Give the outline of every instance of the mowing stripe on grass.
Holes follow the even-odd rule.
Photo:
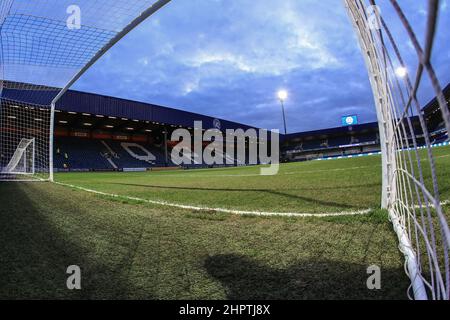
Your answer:
[[[164,201],[152,200],[128,196],[120,195],[94,190],[79,186],[58,182],[54,182],[55,184],[91,193],[118,199],[123,199],[152,204],[177,208],[190,210],[216,212],[233,214],[238,215],[270,216],[299,217],[303,218],[308,217],[321,217],[344,216],[364,215],[369,213],[373,210],[369,209],[355,211],[349,211],[333,213],[313,214],[315,213],[294,213],[272,212],[246,211],[236,210],[221,208],[216,208],[197,206],[177,204]]]
[[[182,173],[178,174],[178,173],[169,175],[165,174],[154,173],[150,173],[151,176],[162,176],[167,177],[165,176],[176,177],[190,177],[197,178],[210,177],[214,178],[223,177],[234,177],[238,178],[247,177],[268,177],[265,175],[261,175],[260,173],[250,174],[213,174],[191,173]],[[300,171],[293,171],[281,172],[276,175],[287,175],[306,174],[310,174],[326,172],[333,172],[355,170],[367,168],[372,168],[375,166],[360,166],[342,168],[328,169],[323,169]],[[222,168],[219,170],[228,169],[226,168]],[[381,165],[376,165],[376,166],[381,167]]]

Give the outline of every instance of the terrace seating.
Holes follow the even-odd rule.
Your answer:
[[[377,140],[378,139],[376,134],[366,134],[358,137],[360,143],[376,142]]]
[[[337,136],[329,136],[327,139],[322,136],[306,140],[292,142],[282,148],[282,150],[286,157],[299,161],[325,157],[331,157],[349,155],[354,155],[366,152],[378,152],[380,148],[378,144],[379,142],[378,134],[375,132],[362,134],[354,133]],[[347,146],[344,148],[341,146]]]
[[[94,140],[71,137],[55,138],[54,160],[55,168],[59,169],[82,170],[108,170],[128,168],[146,168],[156,166],[165,166],[164,156],[160,149],[142,144],[133,144],[128,148],[124,148],[119,141],[108,141]],[[128,152],[127,149],[132,150],[132,152]]]
[[[449,141],[449,136],[447,132],[441,132],[443,133],[438,134],[435,136],[434,136],[432,141],[430,142],[433,144],[437,144]]]
[[[59,169],[70,169],[74,170],[83,169],[91,169],[96,170],[113,169],[112,165],[101,155],[101,146],[99,141],[93,140],[69,137],[71,138],[55,138],[54,166]]]
[[[336,137],[329,139],[330,143],[329,144],[330,147],[338,147],[343,145],[347,145],[351,144],[351,138],[348,136],[345,136],[341,137]]]
[[[119,168],[146,168],[154,166],[165,166],[164,156],[160,150],[155,147],[150,147],[146,145],[139,143],[127,143],[116,141],[103,141],[115,155],[113,160]]]
[[[307,141],[304,141],[302,146],[303,148],[303,150],[311,150],[320,149],[321,147],[321,141],[319,140],[311,140]]]

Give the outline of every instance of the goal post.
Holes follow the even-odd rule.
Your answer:
[[[0,181],[25,180],[44,181],[49,179],[49,159],[50,111],[48,107],[24,103],[11,99],[0,98]],[[4,93],[12,90],[9,84],[5,84]]]
[[[439,12],[439,0],[428,0],[426,36],[424,43],[420,44],[416,36],[416,31],[408,21],[405,11],[396,0],[343,0],[345,6],[356,33],[367,68],[374,97],[379,126],[382,155],[382,192],[381,207],[389,211],[389,216],[399,241],[399,248],[405,258],[405,270],[411,281],[409,296],[415,299],[450,300],[450,268],[449,261],[450,233],[448,225],[448,216],[443,211],[440,198],[436,168],[427,121],[422,112],[422,106],[417,97],[418,90],[423,87],[423,77],[427,74],[431,84],[432,93],[436,96],[446,129],[450,133],[450,117],[447,104],[430,60]],[[415,59],[416,64],[409,68],[398,44],[410,40],[416,52]],[[399,36],[398,27],[395,34],[391,28],[393,22],[404,28]],[[419,120],[421,133],[417,132],[412,122],[413,117]],[[381,13],[388,10],[395,14],[387,18]],[[423,142],[419,143],[417,136],[423,136]]]
[[[48,0],[39,2],[31,0],[2,0],[0,8],[0,167],[5,168],[22,139],[29,139],[35,135],[35,173],[25,175],[1,173],[0,180],[29,180],[35,176],[38,180],[53,181],[54,163],[54,143],[53,136],[55,123],[55,111],[62,96],[91,66],[122,38],[142,22],[167,4],[171,0]]]
[[[85,65],[78,71],[72,77],[58,93],[53,99],[50,104],[51,115],[50,124],[51,131],[53,132],[54,128],[54,115],[57,103],[72,85],[110,49],[131,31],[148,18],[170,2],[172,0],[157,0],[159,1],[152,0],[153,4],[142,12],[104,45],[101,50],[97,51]],[[53,154],[54,144],[54,137],[52,133],[50,136],[50,176],[49,180],[53,182],[54,180],[54,158]]]
[[[23,138],[20,142],[13,154],[10,161],[6,166],[1,172],[3,174],[16,174],[33,175],[35,172],[35,138],[29,139]]]

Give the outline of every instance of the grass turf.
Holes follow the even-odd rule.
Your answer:
[[[104,197],[49,183],[0,183],[0,258],[0,299],[30,298],[87,299],[326,299],[404,299],[409,281],[403,271],[404,260],[397,248],[397,240],[384,211],[374,210],[367,216],[315,218],[252,217],[178,209]],[[148,198],[200,205],[210,205],[244,209],[313,212],[327,212],[377,206],[379,201],[379,157],[284,165],[279,178],[251,176],[256,168],[139,174],[58,174],[58,180],[104,191]],[[82,268],[82,291],[66,290],[66,267],[74,263]],[[369,291],[366,286],[366,268],[373,264],[380,265],[382,272],[382,291]],[[442,148],[437,163],[441,177],[448,177],[448,149]],[[443,200],[450,192],[443,185]],[[167,188],[147,186],[163,184]],[[189,190],[189,185],[201,190]],[[214,199],[223,199],[217,204]],[[229,175],[247,175],[239,177]]]
[[[281,166],[279,174],[274,176],[259,176],[260,167],[252,167],[183,171],[136,173],[74,173],[57,175],[57,181],[108,193],[196,206],[202,206],[240,210],[310,213],[323,213],[360,210],[379,207],[381,196],[381,161],[379,156],[359,158],[286,164]],[[448,182],[450,178],[450,147],[434,149],[442,199],[450,199],[450,191]],[[425,178],[428,183],[430,174],[424,169]],[[425,154],[422,150],[422,158],[426,160]],[[424,167],[429,166],[424,162]]]

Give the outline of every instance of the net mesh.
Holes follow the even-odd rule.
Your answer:
[[[49,165],[48,160],[49,156],[49,131],[50,109],[36,105],[24,104],[14,100],[2,99],[1,103],[0,128],[0,142],[0,178],[5,179],[16,179],[27,180],[32,179],[45,180],[48,176]]]
[[[146,0],[44,0],[37,1],[29,0],[1,0],[0,5],[0,154],[0,167],[5,168],[22,139],[35,139],[36,159],[36,179],[49,179],[51,175],[51,144],[52,116],[51,103],[66,86],[96,57],[113,44],[114,39],[131,30],[130,26],[152,8],[168,1]],[[3,171],[0,175],[0,180],[11,179],[25,179],[21,176],[7,173]]]
[[[446,129],[450,132],[450,118],[448,108],[440,85],[431,62],[431,55],[439,10],[439,1],[428,0],[426,31],[424,43],[420,43],[417,37],[417,31],[409,22],[404,10],[396,0],[377,1],[343,0],[356,30],[367,65],[374,93],[379,123],[381,144],[383,159],[383,206],[389,210],[389,215],[399,239],[399,248],[405,256],[405,269],[411,280],[411,286],[408,293],[410,298],[423,299],[450,299],[449,255],[450,235],[448,224],[449,212],[444,212],[440,198],[435,158],[430,140],[430,132],[417,95],[420,89],[432,91],[436,96]],[[415,59],[406,58],[401,49],[409,39],[415,51]],[[389,17],[381,12],[391,12]],[[398,26],[403,27],[402,32],[398,32]],[[423,79],[428,76],[428,83]]]
[[[10,161],[4,169],[4,172],[8,173],[25,174],[34,174],[35,170],[34,161],[35,154],[34,143],[35,139],[29,139],[23,138],[20,142],[12,157]]]

